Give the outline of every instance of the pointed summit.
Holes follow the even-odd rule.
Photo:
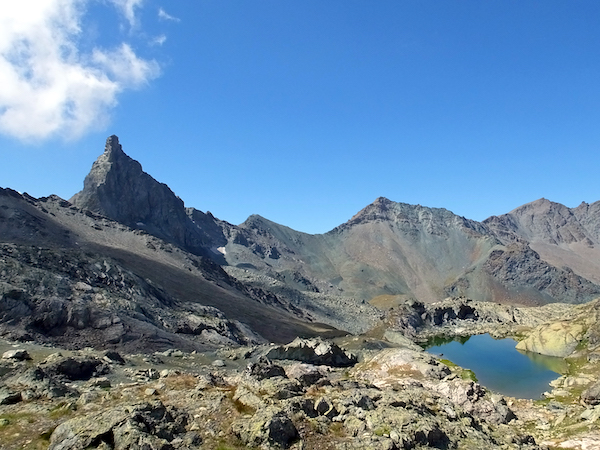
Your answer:
[[[104,154],[109,161],[114,161],[120,158],[125,157],[131,159],[124,152],[120,143],[119,144],[119,139],[115,134],[107,138],[105,147]]]
[[[197,254],[206,254],[206,239],[203,234],[188,216],[182,200],[174,194],[167,185],[159,182],[142,170],[141,164],[124,153],[117,136],[112,135],[107,139],[104,151],[93,164],[90,173],[85,177],[83,190],[73,196],[69,201],[76,206],[103,215],[133,228],[139,228]]]
[[[183,202],[173,194],[166,185],[159,183],[143,171],[140,163],[134,160],[124,153],[117,136],[113,135],[107,139],[104,153],[100,155],[94,163],[90,172],[84,180],[84,189],[70,199],[75,206],[101,214],[125,224],[134,227],[139,223],[151,222],[151,217],[161,212],[152,210],[163,209],[162,204],[166,201],[173,208],[183,210]]]
[[[107,138],[106,144],[105,147],[105,151],[106,153],[117,152],[123,152],[117,136],[115,135],[111,135],[111,136]]]

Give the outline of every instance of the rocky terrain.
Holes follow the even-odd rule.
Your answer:
[[[388,314],[386,327],[361,336],[340,337],[334,342],[318,339],[298,339],[287,345],[224,346],[213,352],[171,350],[134,354],[86,349],[72,351],[31,343],[0,342],[0,448],[61,449],[196,449],[277,448],[304,449],[493,449],[594,449],[600,445],[597,425],[600,418],[600,328],[597,322],[600,300],[580,306],[511,307],[458,298],[428,305],[410,303]],[[471,372],[425,352],[413,342],[433,337],[436,329],[446,337],[485,332],[501,337],[509,335],[527,342],[543,343],[535,350],[549,354],[561,348],[568,368],[552,382],[544,398],[532,401],[501,396],[479,385]],[[561,329],[564,335],[577,335],[577,345],[545,338],[547,328]]]
[[[443,209],[403,204],[380,198],[334,230],[318,235],[304,234],[256,215],[237,226],[187,206],[167,187],[143,171],[140,163],[127,156],[114,135],[84,181],[84,189],[67,201],[53,195],[39,199],[8,189],[0,189],[0,392],[0,448],[102,449],[265,448],[322,449],[332,448],[363,449],[600,448],[597,425],[600,414],[600,335],[598,312],[600,308],[600,202],[570,208],[542,199],[478,223]],[[519,350],[564,358],[566,368],[541,400],[506,399],[478,384],[472,372],[428,354],[419,347],[435,338],[451,339],[485,333],[517,339]]]
[[[318,323],[306,312],[266,291],[243,284],[232,278],[210,259],[187,252],[172,244],[139,230],[134,230],[114,221],[74,207],[69,203],[56,197],[34,199],[3,188],[0,192],[0,234],[4,241],[0,246],[0,333],[9,338],[54,343],[74,348],[116,346],[130,351],[176,347],[190,350],[226,344],[292,340],[295,336],[310,336],[333,331],[332,327]]]

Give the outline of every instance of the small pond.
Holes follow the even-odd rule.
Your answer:
[[[560,358],[545,356],[528,352],[521,352],[515,349],[516,343],[513,339],[494,340],[490,335],[484,334],[452,341],[435,341],[426,349],[430,353],[439,356],[474,372],[480,384],[495,392],[508,396],[529,399],[538,399],[546,391],[550,390],[548,383],[567,371],[566,362]]]

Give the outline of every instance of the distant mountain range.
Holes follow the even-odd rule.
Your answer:
[[[167,344],[175,339],[190,339],[191,345],[208,344],[223,339],[238,342],[265,339],[283,341],[293,336],[335,332],[334,328],[358,332],[375,325],[383,310],[410,300],[428,303],[450,296],[465,296],[479,300],[530,305],[554,302],[583,303],[600,296],[600,201],[571,209],[543,198],[482,222],[472,221],[444,209],[402,204],[380,197],[345,223],[325,234],[309,235],[254,215],[238,226],[189,207],[166,186],[142,171],[141,165],[123,152],[117,137],[112,135],[84,181],[84,188],[67,202],[56,197],[37,199],[6,189],[0,192],[0,230],[3,249],[0,312],[0,332],[17,334],[38,333],[47,337],[78,335],[81,340],[102,340],[110,328],[113,341],[139,343],[144,339]],[[92,326],[82,318],[94,316],[92,308],[109,317],[94,332],[95,339],[81,331]],[[55,303],[47,304],[50,297],[68,310],[64,318],[47,319]],[[119,268],[122,285],[106,284],[107,266]],[[32,246],[59,258],[54,262],[36,257]],[[27,304],[31,321],[14,312],[15,305]],[[61,295],[55,277],[62,277],[66,295]],[[23,280],[18,271],[36,273]],[[64,270],[71,264],[87,268]],[[82,307],[74,313],[73,304]]]

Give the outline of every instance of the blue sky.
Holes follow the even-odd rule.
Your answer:
[[[82,188],[83,180],[110,134],[118,135],[126,153],[138,160],[151,176],[168,185],[186,204],[236,224],[255,213],[303,232],[323,233],[342,223],[379,196],[406,203],[445,208],[470,219],[483,220],[542,197],[570,206],[600,200],[600,126],[600,4],[596,1],[481,1],[227,0],[32,0],[0,10],[0,184],[39,197],[54,193],[66,199]]]

